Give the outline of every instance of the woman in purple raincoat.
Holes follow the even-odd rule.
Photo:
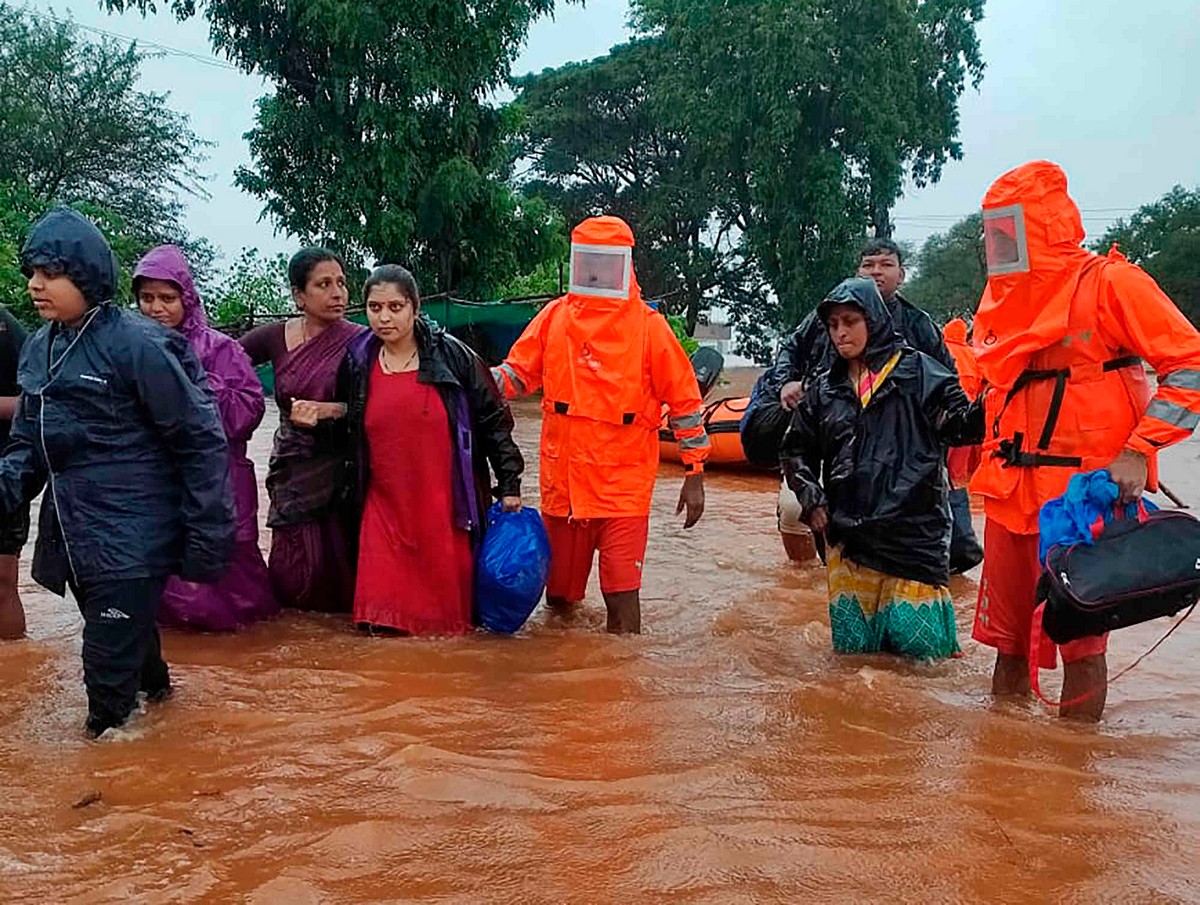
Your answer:
[[[138,264],[133,277],[133,289],[142,313],[168,328],[180,331],[189,341],[206,372],[217,403],[228,444],[229,465],[237,516],[237,545],[231,568],[219,582],[209,585],[191,583],[173,576],[163,595],[159,616],[160,624],[210,631],[230,631],[276,614],[279,610],[258,541],[258,495],[254,467],[246,453],[247,443],[265,414],[263,389],[249,359],[237,341],[209,327],[187,263],[180,249],[169,244],[152,249]]]

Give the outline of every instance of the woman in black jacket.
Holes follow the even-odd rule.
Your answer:
[[[126,721],[140,691],[157,700],[170,693],[168,670],[161,656],[155,616],[167,578],[176,574],[189,581],[217,581],[229,564],[236,529],[223,428],[203,369],[184,336],[113,304],[118,267],[106,240],[91,222],[71,209],[56,209],[34,224],[20,256],[32,302],[46,324],[25,344],[17,376],[22,394],[0,470],[0,508],[12,514],[47,486],[40,513],[32,577],[59,596],[69,585],[84,617],[82,656],[89,706],[86,731],[94,737]]]
[[[409,634],[462,634],[473,625],[474,551],[483,534],[491,487],[489,464],[496,475],[497,494],[508,511],[519,510],[523,459],[511,436],[513,417],[483,362],[464,344],[420,317],[420,295],[413,274],[395,264],[377,267],[365,284],[364,294],[370,330],[350,345],[339,373],[338,399],[346,404],[354,458],[349,467],[359,530],[354,618],[359,625]]]
[[[810,386],[785,436],[781,456],[788,483],[802,504],[805,522],[827,538],[831,626],[835,650],[849,653],[890,652],[916,658],[938,659],[958,653],[953,603],[947,589],[951,524],[943,446],[978,442],[983,436],[982,409],[968,401],[953,373],[932,358],[905,345],[873,281],[853,278],[838,285],[817,309],[839,356],[831,368]]]

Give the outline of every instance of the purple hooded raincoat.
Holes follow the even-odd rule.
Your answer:
[[[187,582],[177,577],[171,578],[163,595],[159,616],[160,624],[209,631],[231,631],[276,614],[279,610],[258,542],[258,491],[253,464],[247,456],[247,443],[265,414],[265,401],[262,386],[245,352],[235,340],[209,327],[187,263],[180,249],[169,244],[152,249],[139,263],[133,276],[135,287],[139,279],[167,280],[179,287],[185,312],[178,330],[187,337],[204,368],[215,396],[228,444],[229,465],[237,517],[237,545],[231,568],[219,582],[209,585]]]

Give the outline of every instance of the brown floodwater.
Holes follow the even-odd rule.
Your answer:
[[[520,636],[418,640],[363,638],[339,618],[292,614],[234,636],[165,635],[178,694],[101,743],[84,742],[78,613],[72,605],[24,583],[30,639],[0,647],[0,900],[30,902],[516,902],[521,903],[984,902],[1200,902],[1200,622],[1189,624],[1110,692],[1107,719],[1099,726],[1062,725],[1038,704],[989,702],[990,653],[968,640],[976,583],[968,576],[953,585],[965,658],[933,667],[832,654],[821,571],[787,564],[774,527],[775,480],[767,476],[710,472],[705,521],[686,533],[673,513],[680,475],[667,466],[656,495],[645,577],[642,637],[608,637],[596,587],[578,613],[560,619],[539,610]],[[1196,443],[1168,454],[1163,472],[1178,493],[1200,505]],[[1113,638],[1111,663],[1119,667],[1149,647],[1169,622],[1126,629]],[[536,470],[537,407],[520,405],[518,438]],[[253,445],[263,463],[272,431],[264,426]]]

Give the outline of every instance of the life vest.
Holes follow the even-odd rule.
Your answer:
[[[990,386],[985,392],[987,431],[983,448],[983,460],[970,488],[989,499],[989,511],[1004,510],[1009,516],[1000,520],[1017,533],[1036,533],[1036,518],[1042,504],[1062,493],[1073,474],[1105,467],[1121,452],[1153,397],[1153,388],[1141,359],[1111,345],[1099,329],[1097,307],[1105,260],[1097,257],[1081,274],[1078,290],[1071,301],[1066,333],[1058,342],[1031,355],[1025,368],[1007,390]]]

